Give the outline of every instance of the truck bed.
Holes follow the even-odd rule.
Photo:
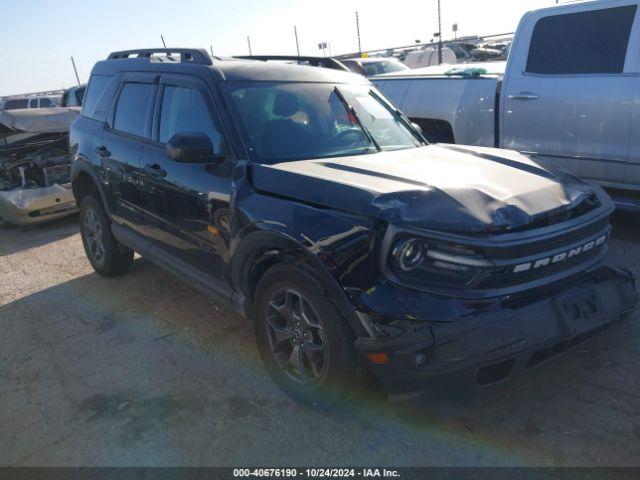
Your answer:
[[[373,83],[403,111],[408,117],[421,126],[427,139],[433,142],[441,142],[493,147],[498,143],[497,116],[498,96],[504,70],[504,61],[486,64],[448,65],[418,69],[398,75],[388,74],[371,78]],[[480,75],[456,74],[445,74],[453,69],[483,69],[488,72]]]

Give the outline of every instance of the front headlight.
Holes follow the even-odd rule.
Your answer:
[[[405,239],[397,242],[394,246],[392,254],[398,267],[405,272],[409,272],[418,268],[421,266],[425,257],[425,252],[427,249],[427,245],[416,239]]]
[[[392,245],[388,263],[391,270],[401,281],[417,285],[427,285],[445,287],[469,287],[489,272],[493,264],[481,254],[465,246],[449,244],[413,237],[403,237],[396,240]]]

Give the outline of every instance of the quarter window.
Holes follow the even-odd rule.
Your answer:
[[[114,129],[140,136],[145,136],[147,116],[152,99],[154,94],[155,86],[151,84],[133,83],[125,83],[122,89],[116,105],[114,123]]]
[[[623,72],[630,35],[637,7],[633,5],[629,6],[545,17],[538,21],[533,31],[526,72],[540,74],[610,74]]]
[[[222,152],[222,137],[219,129],[214,122],[204,99],[198,90],[174,86],[165,87],[161,112],[159,142],[167,143],[176,133],[204,133],[211,139],[216,153]]]

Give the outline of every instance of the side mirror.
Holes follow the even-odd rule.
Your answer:
[[[167,143],[167,152],[170,158],[177,162],[190,163],[201,163],[210,162],[214,154],[214,150],[212,141],[206,134],[198,132],[191,133],[179,133],[174,135]]]

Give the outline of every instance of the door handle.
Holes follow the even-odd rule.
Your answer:
[[[99,146],[101,147],[97,147],[95,151],[99,156],[104,158],[109,157],[111,156],[111,152],[108,150],[106,146]]]
[[[156,164],[146,164],[144,167],[144,172],[153,177],[156,177],[163,178],[167,176],[167,173],[160,165]]]
[[[508,98],[512,100],[536,100],[540,98],[541,97],[537,94],[530,92],[520,92],[522,93],[508,95]]]

